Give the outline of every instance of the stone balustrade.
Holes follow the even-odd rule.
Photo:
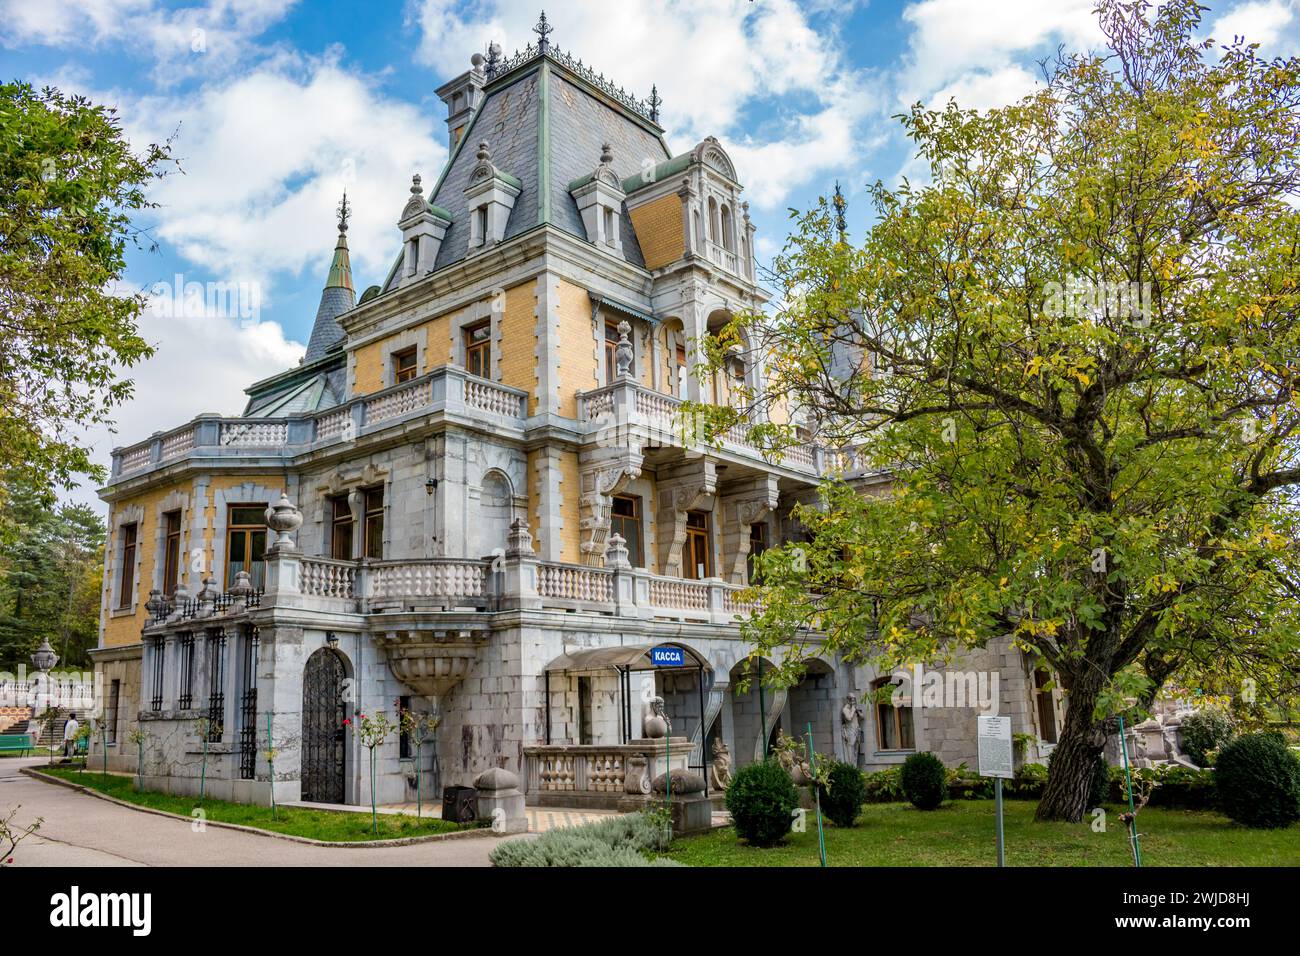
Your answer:
[[[144,442],[112,451],[112,478],[141,475],[154,468],[194,458],[218,458],[233,455],[285,454],[293,455],[315,450],[329,444],[351,441],[416,416],[440,413],[456,416],[472,422],[522,430],[527,412],[527,392],[469,375],[462,367],[446,365],[408,382],[357,398],[321,412],[277,418],[225,418],[215,415],[202,415],[179,428],[156,434]]]
[[[586,806],[630,809],[632,805],[649,801],[650,781],[670,766],[675,769],[687,769],[690,752],[689,742],[684,738],[673,738],[669,746],[662,740],[636,740],[620,745],[601,744],[581,745],[563,744],[524,747],[524,788],[532,805]]]

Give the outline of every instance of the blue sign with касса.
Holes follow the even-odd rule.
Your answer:
[[[683,666],[685,662],[684,652],[681,647],[665,646],[652,648],[650,655],[652,664],[656,666]]]

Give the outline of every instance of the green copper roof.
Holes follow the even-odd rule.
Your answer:
[[[690,165],[692,158],[692,152],[687,152],[657,164],[651,173],[639,172],[623,180],[623,186],[624,192],[630,195],[640,189],[657,182],[661,182],[664,178],[686,170]]]
[[[350,290],[354,290],[348,249],[345,232],[340,231],[326,283],[324,288],[342,288]]]

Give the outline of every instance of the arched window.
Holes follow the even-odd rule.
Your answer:
[[[724,248],[729,251],[733,251],[734,247],[732,227],[732,218],[730,209],[725,203],[721,207],[721,242]]]
[[[720,231],[719,212],[718,205],[715,198],[709,198],[709,239],[716,244],[720,242],[719,235]]]

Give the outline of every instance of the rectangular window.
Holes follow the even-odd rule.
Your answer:
[[[606,207],[604,210],[604,231],[605,241],[607,245],[614,246],[616,241],[614,212],[612,208]]]
[[[267,531],[264,514],[266,506],[262,505],[238,505],[230,507],[227,528],[227,564],[225,586],[228,590],[234,583],[238,572],[246,571],[254,588],[259,591],[264,587],[266,568],[265,555]]]
[[[121,680],[115,679],[111,681],[105,716],[106,728],[105,726],[106,744],[117,744],[117,732],[118,716],[120,705],[120,696]]]
[[[683,549],[683,576],[689,579],[704,579],[712,576],[710,538],[710,513],[699,511],[691,511],[687,513],[686,531],[687,537]]]
[[[165,596],[170,597],[175,594],[178,584],[180,557],[181,511],[171,511],[164,515],[165,529],[163,591]]]
[[[1057,731],[1053,692],[1050,686],[1052,679],[1050,674],[1041,670],[1035,670],[1035,692],[1039,725],[1039,736],[1042,741],[1053,744],[1057,743]]]
[[[584,745],[593,743],[593,702],[591,677],[579,676],[577,680],[578,728],[579,744]]]
[[[243,632],[242,649],[239,676],[239,770],[241,779],[254,779],[257,759],[257,674],[260,643],[259,630],[255,627],[246,627]]]
[[[163,700],[163,691],[165,643],[163,638],[159,637],[152,642],[152,664],[151,697],[150,706],[152,711],[157,712],[162,710]]]
[[[418,374],[417,361],[417,349],[414,345],[393,354],[392,358],[394,371],[394,383],[401,383],[414,379]]]
[[[399,734],[399,759],[410,759],[413,755],[411,735],[402,729]],[[410,710],[411,700],[410,696],[400,696],[398,700],[399,710],[398,714],[399,724],[402,715]]]
[[[195,658],[194,654],[195,640],[193,633],[184,633],[179,638],[180,661],[179,678],[180,679],[177,703],[178,709],[185,710],[191,709],[193,705],[193,694]]]
[[[346,493],[330,499],[331,515],[331,539],[330,556],[336,559],[349,560],[353,558],[353,535],[355,522]]]
[[[374,559],[383,559],[384,504],[382,487],[368,490],[364,492],[365,507],[363,552],[366,557]]]
[[[605,384],[612,384],[617,376],[617,345],[620,337],[618,332],[616,323],[607,322],[604,327],[605,331],[604,338]]]
[[[474,231],[477,237],[477,245],[484,245],[487,241],[487,206],[480,206],[474,212]]]
[[[137,546],[137,526],[134,522],[122,526],[121,530],[122,542],[122,557],[120,571],[118,594],[118,609],[131,607],[133,596]]]
[[[466,370],[471,374],[483,378],[491,378],[491,327],[490,322],[484,322],[464,330]]]
[[[630,564],[634,567],[640,568],[644,567],[642,536],[641,499],[637,497],[618,495],[613,497],[611,520],[611,535],[618,534],[625,540]]]
[[[760,522],[750,525],[749,532],[749,552],[747,560],[747,571],[749,583],[753,584],[757,582],[757,558],[767,550],[767,523]]]
[[[207,637],[209,685],[208,708],[208,742],[221,742],[224,731],[224,703],[225,659],[226,637],[224,631],[209,631]]]
[[[892,697],[896,685],[893,679],[886,677],[873,682],[872,688],[875,705],[877,729],[877,746],[880,751],[911,750],[915,749],[913,725],[913,712],[911,706],[895,706]]]

